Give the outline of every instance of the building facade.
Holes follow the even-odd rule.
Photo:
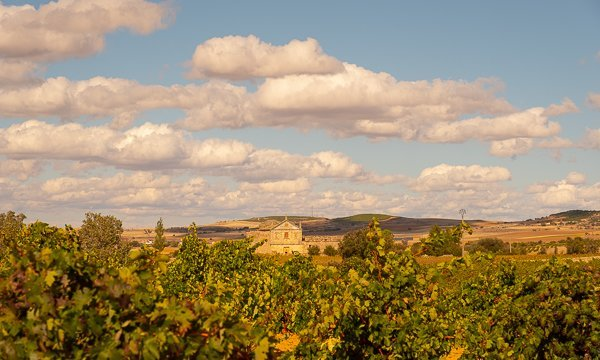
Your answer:
[[[255,241],[259,241],[266,240],[265,244],[257,249],[257,253],[264,253],[293,254],[291,253],[307,254],[307,247],[303,239],[302,228],[301,223],[297,225],[290,221],[286,218],[282,222],[276,222],[271,220],[263,223],[257,231],[250,232],[246,235],[253,237]]]

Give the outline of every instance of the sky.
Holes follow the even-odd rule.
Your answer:
[[[383,213],[400,216],[460,218],[459,209],[466,209],[468,219],[523,220],[571,209],[600,209],[600,3],[596,1],[380,1],[225,1],[60,0],[56,1],[0,1],[0,212],[12,210],[55,225],[80,224],[87,211],[115,215],[128,227],[150,227],[162,216],[166,227],[269,215],[307,215],[336,217],[362,213]]]

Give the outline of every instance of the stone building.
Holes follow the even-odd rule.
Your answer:
[[[247,236],[252,237],[257,241],[266,240],[266,243],[257,249],[257,253],[274,253],[289,254],[294,253],[307,254],[307,247],[303,239],[301,223],[297,225],[290,221],[286,217],[283,221],[279,222],[272,220],[267,221],[262,223],[257,231],[247,232]]]

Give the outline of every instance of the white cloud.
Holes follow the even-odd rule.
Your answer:
[[[248,161],[238,167],[234,167],[227,169],[221,169],[221,174],[226,174],[235,178],[256,182],[265,181],[269,179],[285,179],[290,180],[304,177],[315,178],[346,178],[359,180],[367,174],[360,165],[356,164],[348,157],[342,153],[332,152],[321,152],[306,156],[288,153],[280,150],[268,149],[258,149],[248,156]]]
[[[586,175],[578,172],[570,172],[567,176],[565,180],[567,184],[576,185],[585,184],[586,180]]]
[[[582,141],[581,140],[581,144],[584,148],[593,149],[600,149],[600,129],[587,129]]]
[[[593,107],[593,108],[600,109],[600,93],[589,93],[586,101],[589,105]]]
[[[577,172],[570,172],[565,179],[557,181],[553,183],[537,183],[530,186],[528,191],[534,194],[534,200],[541,206],[545,206],[551,209],[563,209],[567,208],[576,209],[595,209],[600,199],[600,183],[596,183],[588,186],[585,185],[586,181],[585,175]]]
[[[176,181],[168,176],[158,176],[145,172],[120,173],[107,177],[90,177],[86,178],[70,177],[60,177],[48,180],[41,184],[40,190],[47,202],[55,205],[62,204],[84,208],[95,205],[102,207],[142,206],[167,207],[174,207],[178,205],[198,205],[203,202],[202,193],[207,186],[202,178],[195,178],[182,182]]]
[[[254,182],[273,180],[288,180],[306,177],[311,178],[335,178],[361,181],[368,176],[375,177],[376,175],[365,172],[361,166],[342,153],[326,151],[306,156],[270,149],[256,149],[250,144],[236,140],[220,139],[195,140],[188,133],[165,124],[158,125],[149,123],[121,132],[106,126],[85,127],[80,124],[72,123],[56,125],[35,120],[30,120],[19,124],[15,124],[5,129],[0,128],[0,154],[13,159],[85,161],[105,166],[138,170],[161,169],[178,169],[202,171],[206,174],[230,176],[236,179]]]
[[[39,80],[39,67],[35,63],[28,61],[9,60],[0,58],[0,87],[8,87],[18,85],[29,84]]]
[[[74,123],[55,125],[35,120],[31,120],[20,124],[16,124],[4,129],[0,129],[0,153],[12,158],[23,159],[59,159],[79,161],[90,161],[118,167],[140,169],[161,168],[214,168],[225,166],[237,165],[245,161],[253,149],[252,145],[233,140],[208,139],[203,141],[192,140],[183,132],[172,128],[165,124],[158,125],[148,123],[122,133],[105,126],[87,127]]]
[[[220,78],[237,80],[266,77],[280,77],[288,75],[309,74],[325,74],[343,71],[342,63],[333,57],[325,54],[315,39],[309,38],[305,40],[293,40],[282,46],[275,46],[262,41],[254,35],[246,36],[228,36],[221,38],[212,38],[197,46],[190,64],[191,68],[188,74],[189,78]]]
[[[194,130],[217,127],[238,127],[251,120],[248,116],[254,114],[248,101],[245,89],[221,82],[211,82],[200,86],[194,85],[174,85],[169,87],[156,85],[142,85],[134,81],[116,78],[96,77],[81,81],[71,81],[63,77],[45,79],[43,83],[20,87],[0,88],[0,115],[11,117],[21,117],[26,118],[55,116],[69,120],[84,117],[98,118],[107,116],[114,117],[113,127],[118,128],[129,126],[139,113],[146,110],[165,108],[178,108],[188,111],[188,117],[194,117],[199,120],[191,125],[186,119],[182,124]]]
[[[484,167],[479,165],[463,166],[457,166],[441,164],[434,167],[425,168],[413,182],[411,186],[415,191],[422,192],[457,190],[476,189],[486,187],[490,184],[506,181],[511,179],[511,174],[508,169],[501,167]]]
[[[245,191],[255,191],[273,193],[293,193],[304,192],[310,189],[310,181],[306,178],[299,178],[295,180],[285,180],[265,182],[255,183],[250,183],[244,182],[240,184],[240,190]]]
[[[554,149],[569,148],[574,146],[574,144],[571,140],[562,138],[560,137],[552,137],[552,138],[541,140],[536,144],[537,147],[550,149]]]
[[[261,118],[261,125],[280,126],[286,125],[301,128],[322,128],[340,136],[399,137],[403,139],[412,140],[417,138],[418,133],[436,123],[458,120],[463,114],[474,113],[497,114],[512,111],[512,107],[506,101],[493,96],[500,86],[496,81],[483,79],[470,83],[458,81],[448,81],[436,80],[432,81],[402,82],[385,73],[375,73],[355,65],[345,63],[345,72],[326,75],[299,75],[273,79],[269,78],[259,87],[255,95],[258,107],[268,115]]]
[[[19,180],[26,180],[31,177],[35,176],[39,174],[41,170],[41,165],[39,161],[33,160],[20,160],[4,159],[0,159],[0,177],[9,178],[15,178]]]
[[[490,145],[490,154],[494,156],[503,157],[514,157],[518,155],[523,155],[528,153],[533,147],[533,140],[529,138],[515,138],[511,139],[497,141],[492,141]]]
[[[568,98],[564,98],[560,104],[552,104],[544,111],[543,115],[551,117],[554,116],[558,116],[570,113],[575,113],[580,111],[572,100]]]
[[[560,125],[555,122],[549,122],[547,118],[544,114],[544,108],[532,108],[528,110],[494,118],[480,118],[480,117],[449,123],[439,123],[426,130],[422,140],[433,142],[463,142],[469,139],[490,140],[505,140],[519,137],[523,138],[542,137],[554,136],[560,132]]]
[[[120,28],[127,28],[139,34],[147,34],[164,27],[166,20],[173,14],[167,5],[140,0],[107,0],[101,1],[79,0],[60,0],[42,5],[37,9],[30,5],[16,6],[6,6],[0,3],[0,57],[36,61],[48,61],[87,56],[99,52],[104,46],[104,35]]]

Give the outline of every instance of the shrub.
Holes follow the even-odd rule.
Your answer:
[[[473,242],[469,243],[464,247],[470,252],[474,252],[497,253],[495,254],[504,253],[509,253],[509,245],[501,240],[497,238],[483,238]]]
[[[338,252],[332,245],[327,245],[324,250],[324,255],[331,256],[335,256],[339,253]]]
[[[308,254],[312,256],[315,256],[320,254],[320,250],[319,246],[315,245],[310,245],[308,249]]]

